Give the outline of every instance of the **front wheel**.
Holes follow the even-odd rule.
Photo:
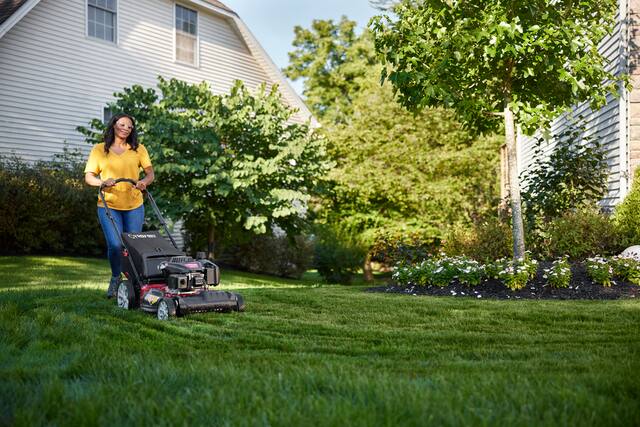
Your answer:
[[[157,318],[160,320],[168,320],[177,316],[177,310],[175,302],[169,298],[163,298],[158,305]]]
[[[117,291],[117,303],[118,307],[128,310],[135,308],[135,291],[130,281],[126,280],[120,282]]]

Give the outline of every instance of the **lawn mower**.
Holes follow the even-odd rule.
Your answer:
[[[116,296],[118,306],[128,310],[139,308],[147,312],[156,313],[158,319],[163,320],[196,312],[223,311],[244,311],[245,306],[242,296],[236,293],[209,290],[209,286],[217,286],[220,281],[220,271],[217,265],[205,258],[204,253],[198,253],[195,259],[180,251],[169,231],[166,223],[148,189],[143,191],[172,244],[157,231],[150,231],[134,233],[123,232],[119,235],[122,246],[122,267],[126,279],[121,281],[118,286]],[[105,201],[104,185],[100,187],[99,194],[113,227],[117,229],[113,216]],[[125,182],[135,186],[137,181],[125,178],[118,178],[114,183]]]

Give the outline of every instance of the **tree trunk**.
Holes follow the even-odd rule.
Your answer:
[[[374,278],[372,270],[371,258],[371,254],[368,252],[365,258],[363,266],[363,277],[365,282],[373,282]]]
[[[207,257],[208,259],[213,260],[215,259],[214,255],[215,236],[215,232],[214,225],[210,223],[208,231],[208,240]]]
[[[510,97],[506,95],[504,112],[505,128],[505,135],[507,150],[508,169],[509,179],[509,197],[511,206],[512,216],[513,249],[514,259],[523,258],[525,251],[525,244],[520,189],[517,165],[517,158],[516,145],[515,126],[513,114],[509,106]]]

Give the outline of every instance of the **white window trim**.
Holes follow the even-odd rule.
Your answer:
[[[200,68],[200,15],[201,15],[200,11],[192,7],[180,2],[174,2],[172,15],[173,15],[172,23],[173,31],[173,62],[177,64],[196,68]],[[195,64],[185,62],[178,60],[176,55],[177,47],[176,13],[176,6],[180,6],[185,8],[196,12],[196,32],[195,55]]]
[[[89,9],[88,0],[84,0],[85,14],[85,38],[94,41],[104,43],[111,46],[119,46],[119,38],[120,30],[119,32],[120,23],[119,25],[120,17],[120,0],[116,0],[116,6],[115,33],[113,42],[103,39],[96,37],[90,36],[88,32],[88,11]]]

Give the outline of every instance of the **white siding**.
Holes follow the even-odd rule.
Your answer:
[[[570,124],[569,117],[576,117],[583,116],[581,123],[586,129],[585,136],[592,136],[601,142],[607,153],[607,161],[609,169],[608,192],[601,202],[602,207],[611,208],[621,200],[626,194],[626,183],[627,169],[626,165],[627,109],[626,94],[621,92],[620,98],[611,95],[607,96],[607,105],[596,111],[591,110],[588,103],[582,103],[573,108],[571,114],[563,114],[554,121],[551,126],[551,134],[552,138],[543,145],[545,155],[551,155],[557,143],[554,136],[560,134],[567,129]],[[613,71],[616,75],[627,72],[626,61],[627,38],[626,33],[626,25],[622,25],[622,20],[618,19],[618,23],[611,36],[606,37],[599,45],[599,50],[610,62],[607,67],[609,71]],[[540,136],[539,132],[531,137],[519,135],[518,141],[519,147],[519,161],[518,168],[520,173],[527,168],[534,162],[533,153],[535,142]],[[621,7],[623,14],[618,16],[626,17],[626,2],[623,0]]]

